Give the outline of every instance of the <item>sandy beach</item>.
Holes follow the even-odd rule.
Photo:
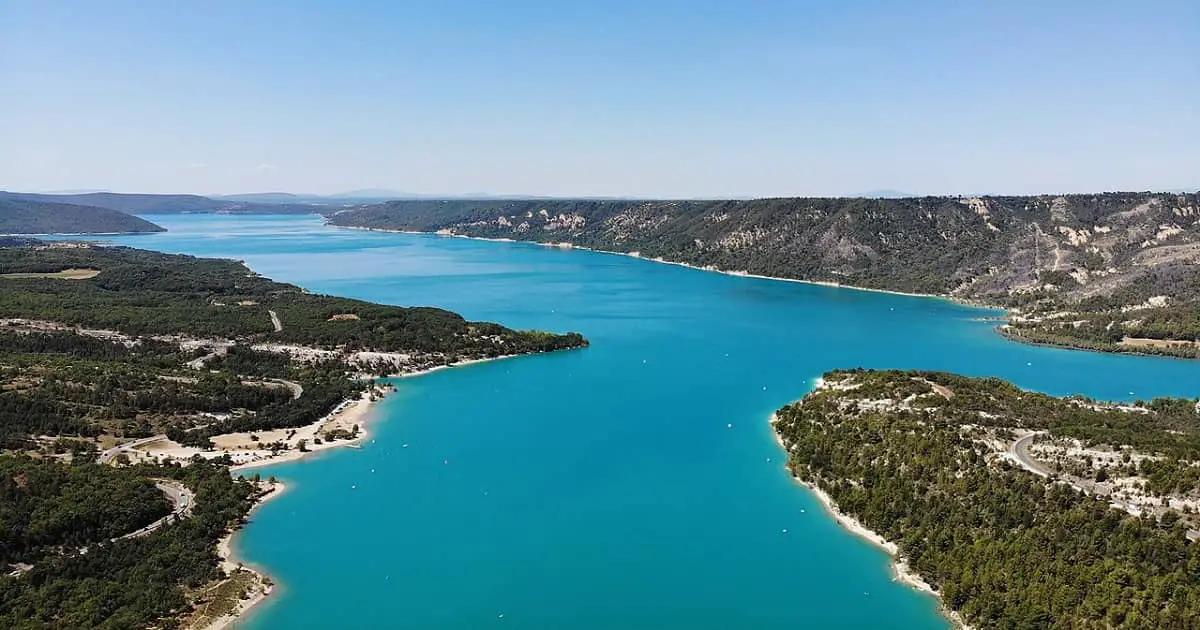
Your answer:
[[[831,516],[844,528],[851,533],[883,549],[893,557],[892,569],[894,579],[913,588],[930,594],[941,600],[940,594],[908,565],[907,561],[899,552],[898,546],[865,526],[854,517],[841,511],[831,497],[817,485],[805,481],[792,474],[795,482],[812,492],[827,512]],[[942,603],[941,612],[961,630],[975,630],[965,622],[957,612],[949,609]],[[778,432],[773,428],[779,419],[776,415],[772,414],[769,421],[777,444],[787,453],[787,448]]]

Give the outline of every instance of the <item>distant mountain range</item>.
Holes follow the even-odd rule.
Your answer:
[[[268,203],[217,198],[185,194],[152,194],[97,192],[93,193],[59,194],[24,193],[0,191],[0,200],[17,200],[99,207],[131,214],[171,214],[194,213],[255,214],[309,214],[319,212],[309,203],[288,202]]]

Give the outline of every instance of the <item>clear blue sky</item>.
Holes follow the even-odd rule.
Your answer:
[[[370,187],[443,194],[470,192],[667,197],[837,195],[889,189],[915,193],[1020,193],[1200,187],[1200,1],[792,1],[730,0],[391,2],[222,1],[168,2],[0,0],[0,188],[17,190],[106,189],[122,191],[221,193],[279,191],[330,193]]]

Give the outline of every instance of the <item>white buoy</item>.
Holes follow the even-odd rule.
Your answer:
[[[371,470],[371,473],[375,473],[376,471],[373,467]]]
[[[409,445],[407,443],[403,443],[405,444],[402,444],[402,448],[408,448]]]
[[[767,386],[763,386],[763,391],[766,391],[768,389]]]
[[[783,534],[787,534],[788,533],[788,529],[785,528],[781,530]]]
[[[733,427],[732,423],[728,423],[727,426],[727,428],[731,428]]]
[[[352,491],[354,489],[356,489],[356,485],[352,485],[351,487]]]
[[[445,461],[444,459],[444,464],[447,465],[449,464],[448,459],[446,459]]]

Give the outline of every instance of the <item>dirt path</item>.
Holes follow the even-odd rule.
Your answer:
[[[276,312],[272,310],[268,310],[269,315],[275,332],[280,332],[284,329],[281,321]]]

